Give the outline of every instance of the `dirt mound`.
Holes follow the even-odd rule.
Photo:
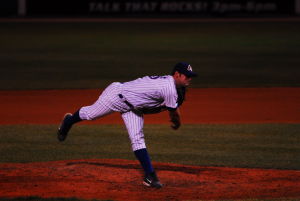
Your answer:
[[[105,199],[133,201],[148,200],[158,201],[165,200],[228,199],[259,198],[300,197],[300,171],[286,170],[275,170],[213,167],[205,167],[160,163],[153,163],[156,169],[161,181],[165,186],[161,189],[154,189],[146,187],[141,184],[142,176],[139,163],[137,161],[105,159],[97,159],[93,160],[78,160],[47,162],[27,163],[20,163],[0,164],[0,197],[18,197],[23,196],[56,197],[74,197],[86,199]]]

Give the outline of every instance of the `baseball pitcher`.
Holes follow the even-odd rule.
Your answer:
[[[118,82],[115,82],[111,84],[104,90],[95,103],[89,106],[82,107],[73,114],[69,113],[65,114],[57,133],[59,142],[65,140],[72,125],[84,120],[93,120],[115,112],[119,112],[126,126],[133,151],[136,157],[139,161],[145,173],[143,184],[150,187],[161,188],[162,186],[152,166],[150,157],[147,151],[143,131],[144,120],[143,116],[146,114],[153,114],[168,110],[172,128],[176,130],[181,126],[179,107],[183,102],[185,98],[186,87],[190,84],[192,78],[197,76],[197,74],[193,72],[191,65],[185,62],[180,62],[175,65],[170,75],[160,76],[147,76],[131,81],[122,83]]]

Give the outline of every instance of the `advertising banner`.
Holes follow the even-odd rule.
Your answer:
[[[178,16],[182,17],[199,16],[247,16],[278,15],[290,15],[295,14],[295,0],[242,0],[244,1],[236,0],[75,0],[26,0],[26,14],[30,16],[90,16],[94,17],[109,16],[109,17],[142,16],[152,17],[159,16]]]
[[[294,12],[294,0],[279,1],[277,0],[246,0],[242,1],[232,0],[195,0],[185,1],[167,0],[163,1],[155,0],[143,1],[125,0],[116,0],[112,1],[106,0],[107,1],[99,0],[90,0],[89,5],[89,13],[101,15],[110,14],[156,14],[169,15],[174,14],[181,15],[190,14],[202,16],[205,15],[209,16],[220,15],[226,16],[233,15],[252,15],[275,14],[288,14]]]

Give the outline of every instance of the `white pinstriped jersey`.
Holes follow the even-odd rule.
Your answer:
[[[174,78],[170,74],[165,76],[147,76],[131,81],[123,83],[122,90],[122,94],[126,99],[130,103],[136,108],[154,108],[162,106],[165,106],[169,108],[177,108],[177,97],[178,97],[175,84]]]
[[[146,148],[143,130],[144,120],[142,112],[137,112],[137,110],[133,110],[119,95],[121,94],[135,109],[146,108],[154,108],[164,106],[175,109],[178,106],[177,101],[177,92],[173,76],[168,75],[164,76],[147,76],[131,81],[123,83],[115,82],[109,85],[103,92],[95,103],[89,106],[82,107],[79,112],[80,118],[83,120],[91,120],[99,118],[115,112],[120,112],[121,114],[129,134],[133,151]]]

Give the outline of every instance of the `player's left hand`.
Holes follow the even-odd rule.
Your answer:
[[[171,124],[171,128],[175,130],[176,130],[181,126],[180,115],[178,107],[175,111],[169,111],[169,113]]]

